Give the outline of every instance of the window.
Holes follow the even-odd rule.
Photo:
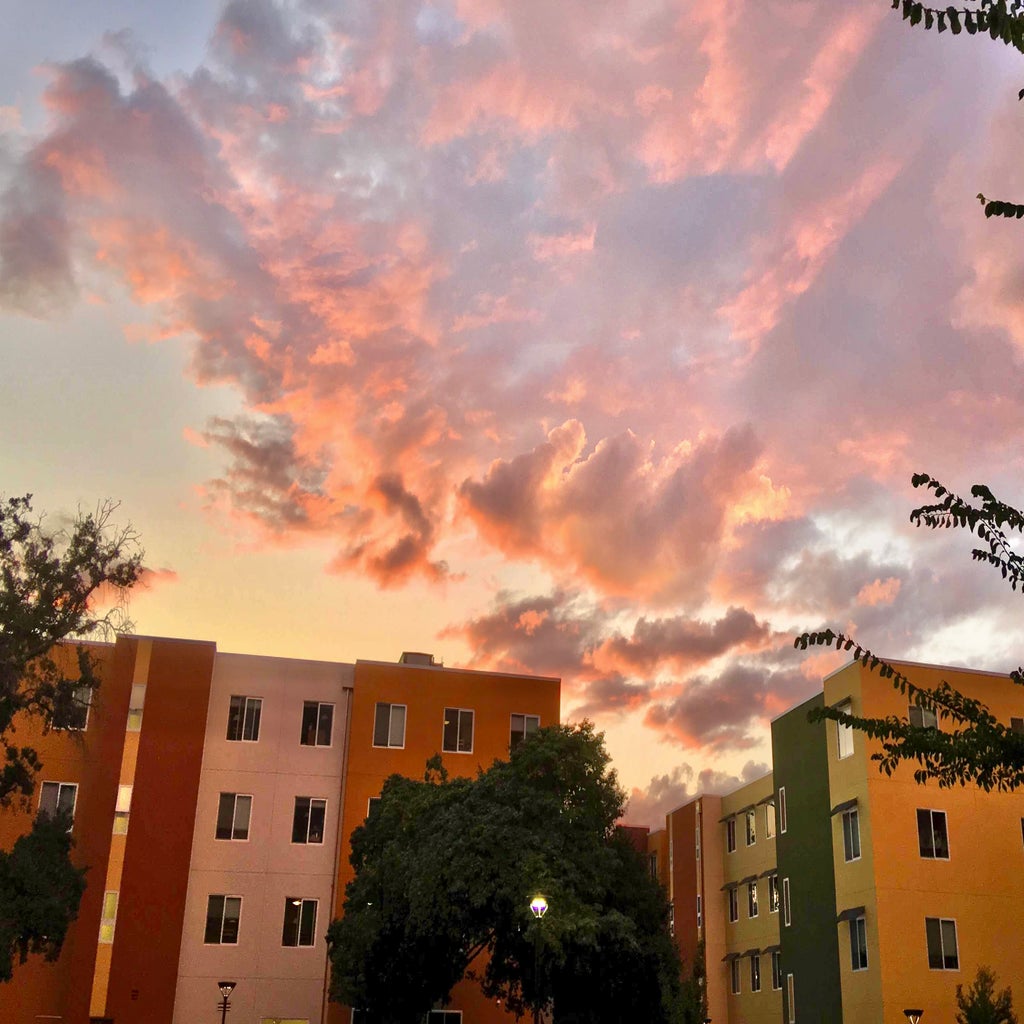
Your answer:
[[[836,721],[837,735],[837,759],[844,759],[849,757],[854,753],[853,731],[852,727]],[[836,706],[835,710],[844,714],[852,714],[852,705],[848,700]]]
[[[237,944],[238,940],[241,897],[225,895],[209,895],[204,941],[205,944]]]
[[[925,918],[929,969],[937,970],[959,970],[956,929],[955,921],[948,919]]]
[[[220,793],[215,838],[219,840],[248,840],[252,800],[252,796],[233,793]]]
[[[727,853],[735,852],[736,848],[736,823],[735,818],[729,818],[726,823],[727,843]]]
[[[540,726],[539,716],[534,715],[512,714],[510,722],[510,752],[516,748],[527,736],[537,731]]]
[[[40,790],[37,813],[41,816],[45,815],[49,817],[64,816],[68,817],[69,823],[73,821],[77,797],[77,784],[58,782],[42,782]]]
[[[303,705],[303,711],[300,744],[310,746],[324,746],[329,747],[331,744],[334,704],[305,701]]]
[[[758,902],[757,883],[754,881],[747,884],[748,900],[748,916],[755,919],[758,915]]]
[[[51,724],[54,729],[82,731],[87,728],[92,692],[92,688],[88,685],[83,684],[72,689],[59,691],[56,697],[51,717]]]
[[[99,943],[108,944],[113,942],[118,903],[118,891],[108,891],[104,893],[101,914],[99,937]]]
[[[852,971],[867,970],[868,962],[866,932],[866,922],[864,916],[849,920],[851,959]]]
[[[378,747],[404,748],[405,736],[406,706],[400,704],[376,703],[373,746]]]
[[[731,990],[732,994],[738,994],[741,992],[740,969],[739,957],[735,957],[730,961],[731,979]]]
[[[230,699],[229,714],[226,738],[231,741],[237,741],[258,742],[259,732],[261,715],[262,699],[252,697],[233,695]]]
[[[753,846],[756,842],[756,810],[752,808],[746,812],[746,846]]]
[[[908,711],[909,722],[913,726],[921,728],[937,728],[937,718],[934,710],[923,707],[915,704],[909,706]]]
[[[696,900],[696,914],[697,922],[696,920],[698,931],[702,928],[703,921],[702,918],[702,895],[697,893]]]
[[[787,1018],[788,1024],[796,1024],[795,999],[795,994],[794,975],[791,973],[786,975],[787,1001]]]
[[[372,797],[368,798],[367,813],[367,819],[373,811],[376,806],[380,803],[382,797]]]
[[[452,1010],[431,1010],[427,1017],[427,1024],[459,1024],[462,1020],[462,1011]]]
[[[315,943],[315,931],[318,906],[318,900],[289,897],[285,899],[282,938],[282,947],[312,947]]]
[[[325,820],[326,799],[321,799],[306,797],[296,797],[293,818],[292,844],[322,844],[323,840]]]
[[[750,962],[750,970],[751,992],[759,992],[761,988],[760,965],[760,956],[757,954],[751,954],[749,958]]]
[[[137,732],[141,730],[146,689],[146,684],[133,684],[132,688],[127,721],[126,731]]]
[[[781,990],[783,981],[781,957],[781,952],[776,950],[771,953],[772,987],[773,992]]]
[[[779,910],[779,898],[778,875],[773,873],[768,876],[769,900],[769,913],[777,913]]]
[[[1011,731],[1015,733],[1024,733],[1024,718],[1020,717],[1011,717],[1010,724]]]
[[[776,813],[774,800],[770,800],[765,805],[765,832],[766,838],[774,838],[776,833]]]
[[[780,787],[777,800],[779,830],[781,834],[787,833],[787,815],[786,792],[785,787]]]
[[[728,889],[729,913],[729,922],[737,922],[739,917],[738,906],[738,890],[734,885]]]
[[[658,878],[658,859],[656,851],[649,854],[649,871],[651,878],[657,880]]]
[[[842,813],[842,822],[844,842],[844,853],[846,862],[858,860],[861,855],[861,849],[859,825],[859,813],[857,809],[852,809]]]
[[[786,927],[790,926],[792,918],[791,913],[790,886],[790,882],[789,878],[784,878],[782,885],[782,896],[783,922]]]
[[[668,922],[670,935],[674,936],[674,903],[670,902],[668,906]]]
[[[119,785],[113,823],[113,834],[121,835],[126,834],[128,830],[129,818],[133,787],[129,785]]]
[[[949,859],[949,850],[946,817],[945,811],[922,809],[917,809],[917,819],[920,857],[924,858],[943,859]]]
[[[695,833],[695,847],[696,859],[700,860],[701,854],[701,827],[700,818],[698,817],[696,822]]]
[[[473,749],[474,712],[470,710],[451,708],[444,708],[442,747],[444,752],[458,752],[471,753]]]

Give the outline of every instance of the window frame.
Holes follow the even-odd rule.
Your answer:
[[[327,749],[333,746],[335,702],[303,700],[303,706],[300,733],[300,745],[306,747]],[[329,719],[326,742],[321,742],[321,733],[323,709],[329,709]],[[307,738],[310,734],[306,722],[307,711],[314,709],[312,728],[313,742],[308,742]]]
[[[859,823],[859,808],[854,807],[844,811],[841,816],[841,825],[843,836],[844,859],[846,863],[854,863],[862,858],[862,847]]]
[[[475,709],[455,707],[446,707],[443,714],[442,729],[442,753],[470,754],[474,753],[475,732]],[[455,747],[448,746],[448,735],[449,715],[454,713],[456,717],[455,730]],[[463,740],[462,733],[465,714],[469,716],[469,747],[462,747]]]
[[[757,838],[756,833],[756,808],[751,808],[745,812],[745,832],[746,846],[749,847],[756,845]]]
[[[696,925],[699,932],[703,927],[703,903],[702,894],[698,893],[696,896]]]
[[[230,694],[226,737],[227,742],[258,743],[261,725],[263,698],[240,694]],[[237,720],[237,730],[232,729],[232,716],[237,706],[240,711]],[[252,736],[247,736],[246,732],[253,732]],[[237,731],[238,735],[232,735],[232,731]],[[243,702],[236,706],[237,701]],[[251,719],[250,709],[253,713]]]
[[[509,742],[509,749],[510,753],[515,750],[518,745],[526,740],[528,736],[537,731],[541,728],[540,719],[540,715],[521,713],[510,713]],[[523,728],[521,736],[514,728],[514,721],[518,718],[523,719]],[[531,721],[536,723],[532,729],[527,727]]]
[[[934,709],[929,709],[917,704],[910,704],[908,707],[908,721],[911,726],[918,728],[931,728],[938,729],[938,718]],[[915,717],[919,720],[915,722]]]
[[[373,749],[405,749],[405,744],[408,719],[408,708],[406,704],[383,701],[377,701],[375,705],[372,745]],[[387,743],[377,743],[380,726],[380,717],[384,708],[387,708]],[[393,735],[395,730],[394,716],[395,710],[400,708],[402,712],[401,733],[401,743],[392,742]]]
[[[324,845],[326,832],[326,822],[328,799],[302,795],[298,795],[294,797],[291,845],[298,846]],[[314,804],[322,804],[323,821],[319,839],[310,839],[312,829]],[[305,816],[305,839],[296,839],[295,837],[299,821],[300,803],[306,801]]]
[[[943,860],[947,861],[951,859],[948,823],[948,818],[945,810],[929,808],[916,808],[916,817],[920,858],[928,860]],[[945,854],[941,855],[937,851],[939,847],[935,840],[936,836],[935,824],[937,816],[941,816],[943,838],[945,842]],[[924,836],[922,832],[923,815],[927,815],[927,824],[931,852],[927,852],[924,843]]]
[[[735,816],[732,816],[726,820],[726,843],[727,853],[735,853],[737,849],[736,822]]]
[[[203,944],[212,946],[229,945],[237,946],[239,942],[241,913],[243,900],[242,895],[232,894],[209,894],[208,899]],[[211,902],[217,899],[221,900],[220,926],[219,937],[215,942],[208,938],[210,929],[211,911]],[[225,925],[229,918],[227,913],[229,900],[237,901],[237,915],[234,919],[236,923],[234,941],[225,941],[224,936]]]
[[[777,830],[776,805],[773,798],[765,802],[765,835],[766,839],[770,839],[775,838]]]
[[[290,948],[307,949],[316,947],[316,929],[319,907],[319,898],[286,896],[285,901],[281,943],[282,948]],[[294,942],[288,941],[290,924],[289,917],[290,908],[297,908],[297,914],[294,921]],[[312,920],[309,924],[305,935],[303,925],[307,907],[312,904]],[[302,941],[304,937],[309,941]]]
[[[749,957],[749,961],[751,993],[761,992],[760,954],[752,953]]]
[[[782,907],[783,923],[785,927],[790,927],[792,923],[791,896],[790,881],[789,877],[782,878]]]
[[[114,939],[119,901],[119,890],[106,890],[103,895],[98,939],[99,944],[112,944]]]
[[[738,887],[732,884],[727,891],[729,905],[728,910],[728,918],[730,924],[738,922],[739,916]]]
[[[132,687],[126,724],[126,732],[138,732],[142,730],[147,683],[134,683]]]
[[[439,1009],[433,1009],[427,1012],[425,1019],[425,1024],[445,1024],[448,1019],[459,1022],[463,1020],[463,1010]]]
[[[787,813],[786,790],[786,786],[779,787],[777,799],[777,811],[779,830],[779,834],[786,834],[788,825]]]
[[[747,882],[748,910],[748,919],[754,919],[759,916],[758,893],[757,881]]]
[[[851,962],[851,970],[855,972],[867,970],[869,966],[866,927],[866,919],[863,914],[848,921],[849,931]]]
[[[774,872],[768,875],[769,913],[779,913],[781,903],[778,873]]]
[[[852,727],[836,721],[836,750],[837,760],[845,760],[854,755],[854,731]],[[852,701],[844,700],[833,708],[838,712],[846,714],[852,714]]]
[[[926,948],[929,970],[940,971],[960,971],[959,956],[959,943],[955,918],[933,918],[925,917],[926,935]],[[932,961],[931,937],[929,925],[933,921],[938,929],[939,943],[939,956],[942,961],[942,966],[934,967]],[[948,958],[945,947],[945,939],[943,935],[943,925],[950,925],[952,930],[953,946],[953,958],[956,963],[952,966],[947,965]]]
[[[788,1024],[796,1024],[795,997],[795,982],[793,973],[786,974],[787,1020]]]
[[[771,955],[772,987],[772,991],[781,991],[783,984],[782,959],[780,950],[772,950]]]
[[[218,842],[249,842],[252,827],[252,811],[253,795],[234,792],[221,792],[219,795],[214,839]],[[231,798],[232,807],[231,816],[230,835],[223,836],[218,834],[221,828],[221,812],[225,802],[225,798]],[[248,814],[246,818],[245,834],[241,836],[235,834],[237,830],[239,800],[248,800]]]
[[[741,994],[741,978],[740,957],[734,956],[730,963],[730,990],[732,995],[737,995]]]
[[[93,688],[87,684],[80,684],[72,688],[72,709],[79,712],[84,706],[84,718],[81,725],[76,724],[72,721],[61,723],[51,715],[49,719],[50,727],[55,731],[82,732],[87,731],[92,703]]]

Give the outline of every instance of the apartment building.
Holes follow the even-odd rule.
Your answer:
[[[708,1014],[714,1022],[839,1022],[877,1024],[902,1019],[904,1008],[921,1008],[927,1021],[953,1019],[956,984],[970,985],[980,964],[992,967],[1005,985],[1019,980],[1024,951],[1018,921],[1024,888],[1024,800],[1019,793],[986,793],[973,786],[946,789],[913,781],[913,766],[903,765],[891,777],[881,774],[872,758],[879,745],[860,733],[826,722],[809,723],[808,711],[828,704],[868,717],[894,715],[939,728],[943,725],[855,661],[825,678],[822,692],[771,722],[773,772],[723,797],[701,796],[666,815],[666,828],[649,836],[650,867],[664,883],[673,906],[674,933],[687,971],[701,942],[706,955]],[[923,665],[899,665],[918,685],[933,686],[944,679],[965,694],[984,700],[997,718],[1024,731],[1024,692],[1003,675]]]
[[[333,663],[219,653],[212,642],[123,636],[111,645],[92,645],[101,684],[87,713],[70,728],[43,733],[37,722],[19,723],[19,739],[36,746],[44,765],[32,807],[0,817],[0,845],[8,849],[40,810],[72,809],[76,861],[89,867],[86,893],[59,960],[51,965],[32,957],[4,987],[1,1020],[34,1024],[184,1024],[213,1017],[220,996],[217,981],[232,979],[231,1020],[270,1024],[320,1024],[351,1019],[349,1011],[326,1004],[326,926],[343,905],[351,829],[362,822],[385,778],[394,772],[420,777],[429,756],[440,752],[451,775],[467,775],[501,757],[533,730],[558,722],[560,683],[557,679],[446,669],[428,655],[404,655],[400,663]],[[438,1020],[505,1021],[508,1015],[465,982]]]

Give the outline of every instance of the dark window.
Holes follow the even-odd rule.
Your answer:
[[[443,722],[443,752],[473,752],[474,711],[470,710],[451,708],[445,708]]]
[[[52,817],[65,816],[70,824],[73,820],[77,796],[77,783],[43,782],[40,789],[38,808],[38,815]]]
[[[861,916],[849,921],[849,927],[852,969],[855,971],[867,969],[868,961],[865,918]]]
[[[782,904],[783,920],[784,926],[790,926],[792,921],[791,906],[790,881],[788,877],[783,879],[782,890]]]
[[[772,989],[777,991],[781,990],[783,977],[782,970],[782,960],[780,951],[773,951],[771,955],[772,975]]]
[[[945,812],[936,810],[918,809],[917,816],[920,856],[924,858],[949,859],[949,852],[946,817]]]
[[[788,823],[787,819],[786,788],[781,786],[778,792],[777,805],[779,829],[780,833],[785,834],[787,830]]]
[[[756,844],[756,809],[751,809],[746,812],[746,845],[749,846]]]
[[[926,918],[926,936],[929,968],[936,970],[959,970],[956,929],[955,921],[947,919]]]
[[[1024,733],[1024,718],[1020,717],[1011,717],[1010,722],[1011,730],[1016,733]]]
[[[757,882],[751,882],[747,884],[748,894],[748,917],[753,918],[758,917],[758,903]]]
[[[750,957],[750,966],[751,992],[759,992],[761,988],[760,967],[760,956],[753,953]]]
[[[403,748],[405,744],[406,705],[383,703],[376,703],[375,716],[373,746],[382,747]]]
[[[334,704],[305,701],[303,705],[303,711],[300,744],[310,746],[331,746]]]
[[[298,844],[319,844],[323,842],[325,819],[326,800],[306,797],[296,797],[294,810],[292,842]]]
[[[729,910],[729,922],[735,922],[739,919],[738,902],[738,891],[736,887],[732,887],[728,890]]]
[[[727,853],[735,852],[737,847],[736,836],[736,823],[735,818],[729,818],[726,823]]]
[[[287,897],[285,901],[282,937],[282,945],[292,947],[313,946],[315,942],[315,932],[318,903],[317,899],[304,899]]]
[[[740,971],[740,964],[737,956],[730,962],[731,984],[731,992],[734,994],[739,994],[741,990]]]
[[[462,1011],[444,1010],[432,1010],[428,1015],[427,1020],[427,1024],[459,1024],[462,1020]]]
[[[260,724],[262,700],[258,698],[234,695],[230,698],[229,715],[226,738],[231,741],[245,741],[254,742],[258,741]]]
[[[911,726],[922,728],[937,728],[937,719],[935,711],[918,705],[910,705],[908,709],[908,715]]]
[[[510,751],[514,750],[526,737],[539,729],[540,718],[536,715],[512,714],[510,722]]]
[[[658,879],[658,857],[656,852],[649,853],[649,872],[651,877],[656,880]]]
[[[204,943],[209,944],[237,944],[238,940],[241,897],[218,895],[209,895]]]
[[[248,840],[252,796],[232,793],[220,793],[216,831],[216,840]]]
[[[859,859],[861,855],[861,846],[859,826],[859,812],[854,809],[843,813],[842,818],[845,860],[849,862]]]
[[[60,730],[85,730],[87,726],[92,694],[92,688],[86,684],[75,687],[60,687],[55,697],[51,720],[52,728]]]
[[[778,878],[777,874],[772,874],[768,876],[769,892],[769,913],[777,913],[779,910],[779,893]]]

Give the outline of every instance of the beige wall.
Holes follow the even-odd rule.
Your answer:
[[[188,1024],[209,1018],[218,998],[217,980],[236,980],[231,1015],[238,1022],[264,1018],[307,1019],[313,1024],[321,1022],[326,959],[325,933],[332,916],[343,768],[353,667],[349,665],[218,653],[214,669],[194,836],[174,1018],[175,1024]],[[204,945],[207,899],[211,893],[242,896],[238,945]],[[319,900],[314,947],[283,947],[281,941],[285,900],[289,897]],[[216,840],[215,829],[220,792],[253,795],[249,841]],[[295,797],[326,798],[327,814],[323,844],[293,845],[291,841]],[[236,742],[225,739],[231,695],[262,698],[259,742]],[[304,700],[335,704],[331,747],[310,747],[299,744]]]

